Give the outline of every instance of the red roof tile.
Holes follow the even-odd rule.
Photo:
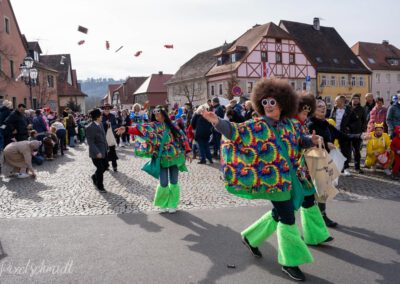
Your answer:
[[[372,70],[387,70],[400,71],[400,49],[388,43],[377,43],[361,42],[357,42],[352,48],[353,52],[362,59],[367,66]],[[398,65],[391,65],[388,61],[388,59],[396,59],[399,61]]]

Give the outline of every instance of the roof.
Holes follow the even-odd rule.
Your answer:
[[[165,83],[169,80],[174,76],[171,74],[152,74],[151,76],[146,79],[143,83],[134,93],[134,95],[140,94],[159,93],[167,93],[167,88],[165,84]]]
[[[113,93],[121,84],[109,84],[108,87],[108,91],[109,93]]]
[[[119,92],[123,95],[121,97],[120,95],[120,100],[121,104],[129,104],[133,102],[133,95],[141,85],[145,82],[148,77],[128,77],[124,83],[123,84],[123,92]]]
[[[43,69],[51,72],[58,73],[58,71],[46,65],[41,62],[34,61],[33,67],[40,69]]]
[[[60,82],[66,82],[68,78],[68,73],[70,69],[70,66],[72,69],[71,62],[71,58],[70,54],[58,54],[56,55],[48,55],[40,56],[40,61],[46,65],[51,66],[49,67],[53,68],[59,72],[59,76],[58,77]]]
[[[40,45],[38,41],[35,41],[31,42],[27,42],[28,50],[30,50],[37,51],[40,55],[42,52]]]
[[[250,52],[252,52],[264,37],[272,38],[287,39],[292,39],[292,36],[285,31],[281,28],[272,22],[261,25],[256,25],[249,29],[231,44],[229,46],[225,45],[215,56],[220,56],[224,54],[231,54],[240,51],[244,52],[242,59],[237,61],[233,63],[229,63],[223,64],[219,66],[215,65],[207,74],[207,76],[230,72],[235,71],[240,65]]]
[[[320,26],[319,30],[314,29],[313,25],[283,20],[282,20],[279,25],[285,28],[294,39],[307,58],[312,64],[316,68],[317,72],[344,73],[356,73],[369,74],[371,73],[362,63],[352,51],[336,30],[332,27],[326,27]]]
[[[183,65],[179,69],[171,79],[166,84],[170,84],[192,79],[196,78],[200,78],[204,77],[209,70],[216,64],[216,60],[214,54],[219,51],[222,47],[217,47],[197,54]]]
[[[391,65],[388,61],[388,59],[395,59],[397,58],[400,62],[400,50],[396,47],[388,43],[376,43],[362,42],[358,42],[352,47],[352,51],[358,56],[360,56],[364,63],[372,70],[387,70],[400,71],[400,65]]]

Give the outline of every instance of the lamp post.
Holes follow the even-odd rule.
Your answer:
[[[38,76],[38,72],[36,68],[33,68],[34,61],[31,57],[27,56],[29,57],[25,57],[23,64],[20,66],[21,74],[20,76],[22,76],[26,85],[29,85],[30,97],[29,97],[32,110],[34,108],[33,104],[32,91],[32,86],[34,86],[38,83],[36,81]]]

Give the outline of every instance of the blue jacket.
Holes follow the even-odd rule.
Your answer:
[[[38,134],[41,133],[47,132],[47,129],[46,124],[42,115],[38,115],[40,116],[36,116],[33,120],[33,126],[32,126],[34,130],[36,130]]]
[[[397,103],[389,107],[387,114],[387,117],[386,122],[388,126],[389,133],[391,134],[396,126],[400,125],[400,104]]]

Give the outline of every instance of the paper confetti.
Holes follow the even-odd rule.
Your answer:
[[[85,42],[85,40],[80,40],[78,43],[78,45],[83,45]]]
[[[123,47],[124,46],[120,46],[115,52],[116,53],[122,49]]]
[[[173,44],[165,44],[164,47],[168,49],[173,49],[173,47],[174,49]]]
[[[136,57],[140,56],[142,52],[143,51],[138,51],[133,55]]]
[[[78,26],[78,31],[83,33],[86,34],[88,33],[88,29],[82,26]]]

